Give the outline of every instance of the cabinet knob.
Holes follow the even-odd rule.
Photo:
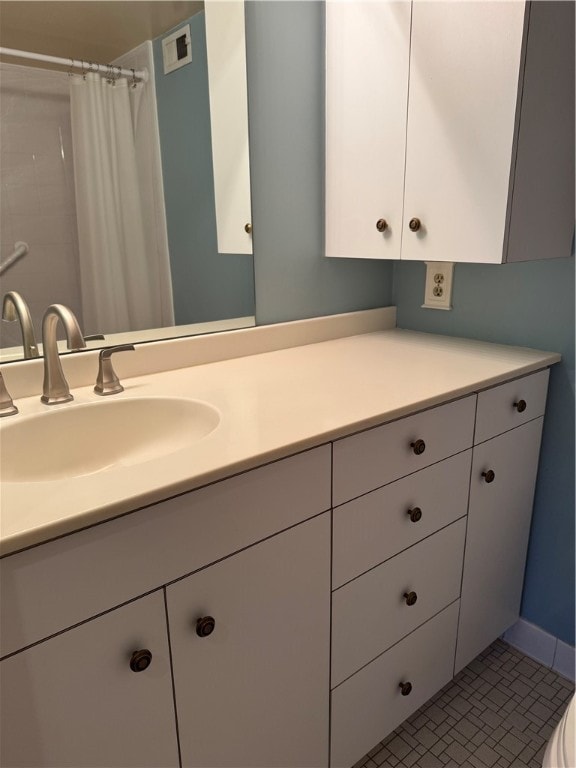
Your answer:
[[[245,224],[244,229],[246,233],[251,234],[252,232],[252,224],[249,222]]]
[[[409,606],[413,606],[417,601],[417,595],[418,594],[413,591],[409,591],[411,592],[405,592],[403,596],[407,605]]]
[[[376,224],[376,228],[379,232],[383,232],[388,228],[388,224],[386,220],[382,218],[378,220]]]
[[[412,447],[414,454],[418,456],[424,453],[426,447],[425,443],[422,439],[418,439],[415,441],[410,443],[411,448]]]
[[[409,222],[409,228],[412,232],[416,232],[420,230],[421,228],[421,222],[419,218],[412,218]]]
[[[521,399],[516,402],[513,403],[513,407],[520,413],[524,412],[526,409],[527,405],[525,400]]]
[[[493,470],[489,470],[482,472],[482,476],[484,479],[486,483],[491,483],[493,482],[495,478],[495,474]]]
[[[417,507],[408,510],[407,513],[409,515],[411,522],[415,523],[420,521],[422,517],[422,513],[421,508]]]
[[[403,696],[407,696],[411,693],[412,689],[412,684],[409,682],[401,682],[399,685],[400,690],[401,688],[401,693]]]
[[[150,650],[146,649],[142,649],[133,652],[130,661],[130,669],[134,672],[140,672],[146,670],[150,666],[152,658],[152,654]]]
[[[196,623],[196,634],[202,638],[210,635],[213,631],[215,627],[215,620],[212,616],[207,616],[198,619]]]

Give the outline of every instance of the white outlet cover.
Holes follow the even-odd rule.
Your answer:
[[[426,276],[424,302],[421,306],[425,308],[447,310],[452,310],[452,292],[454,263],[448,262],[425,262],[426,266]],[[435,295],[434,290],[437,286],[441,287],[442,295],[440,296]]]

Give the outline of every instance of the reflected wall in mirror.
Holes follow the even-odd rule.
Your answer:
[[[8,260],[17,241],[27,242],[29,253],[16,261],[0,276],[1,292],[19,291],[29,304],[38,337],[45,307],[59,301],[74,310],[86,334],[105,334],[106,339],[90,342],[91,347],[208,332],[254,324],[254,284],[251,236],[244,227],[251,230],[243,2],[181,2],[77,2],[1,0],[0,5],[0,45],[9,48],[120,66],[155,73],[145,84],[119,78],[114,86],[114,72],[97,75],[87,63],[84,72],[60,66],[5,56],[0,60],[0,121],[2,136],[0,156],[1,262]],[[191,62],[164,75],[162,40],[189,24]],[[22,358],[20,334],[17,322],[0,323],[0,360]],[[120,114],[112,103],[104,115],[89,114],[92,101],[122,101]],[[129,144],[108,146],[109,138],[127,134]],[[100,147],[98,129],[102,120],[106,142]],[[223,130],[223,126],[236,128],[235,134]]]

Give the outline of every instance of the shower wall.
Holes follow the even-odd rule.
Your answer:
[[[39,341],[43,313],[49,304],[57,302],[70,306],[82,324],[71,133],[67,75],[31,67],[0,63],[0,260],[5,258],[13,251],[15,241],[25,241],[29,246],[29,253],[6,271],[0,278],[0,289],[3,294],[10,290],[18,290],[29,304]],[[0,347],[9,347],[21,344],[18,323],[1,322],[0,327]]]

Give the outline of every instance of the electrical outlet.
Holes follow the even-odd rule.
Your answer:
[[[452,309],[451,301],[452,295],[453,272],[454,264],[446,262],[426,262],[426,270],[425,292],[423,308],[428,308],[448,310]]]

